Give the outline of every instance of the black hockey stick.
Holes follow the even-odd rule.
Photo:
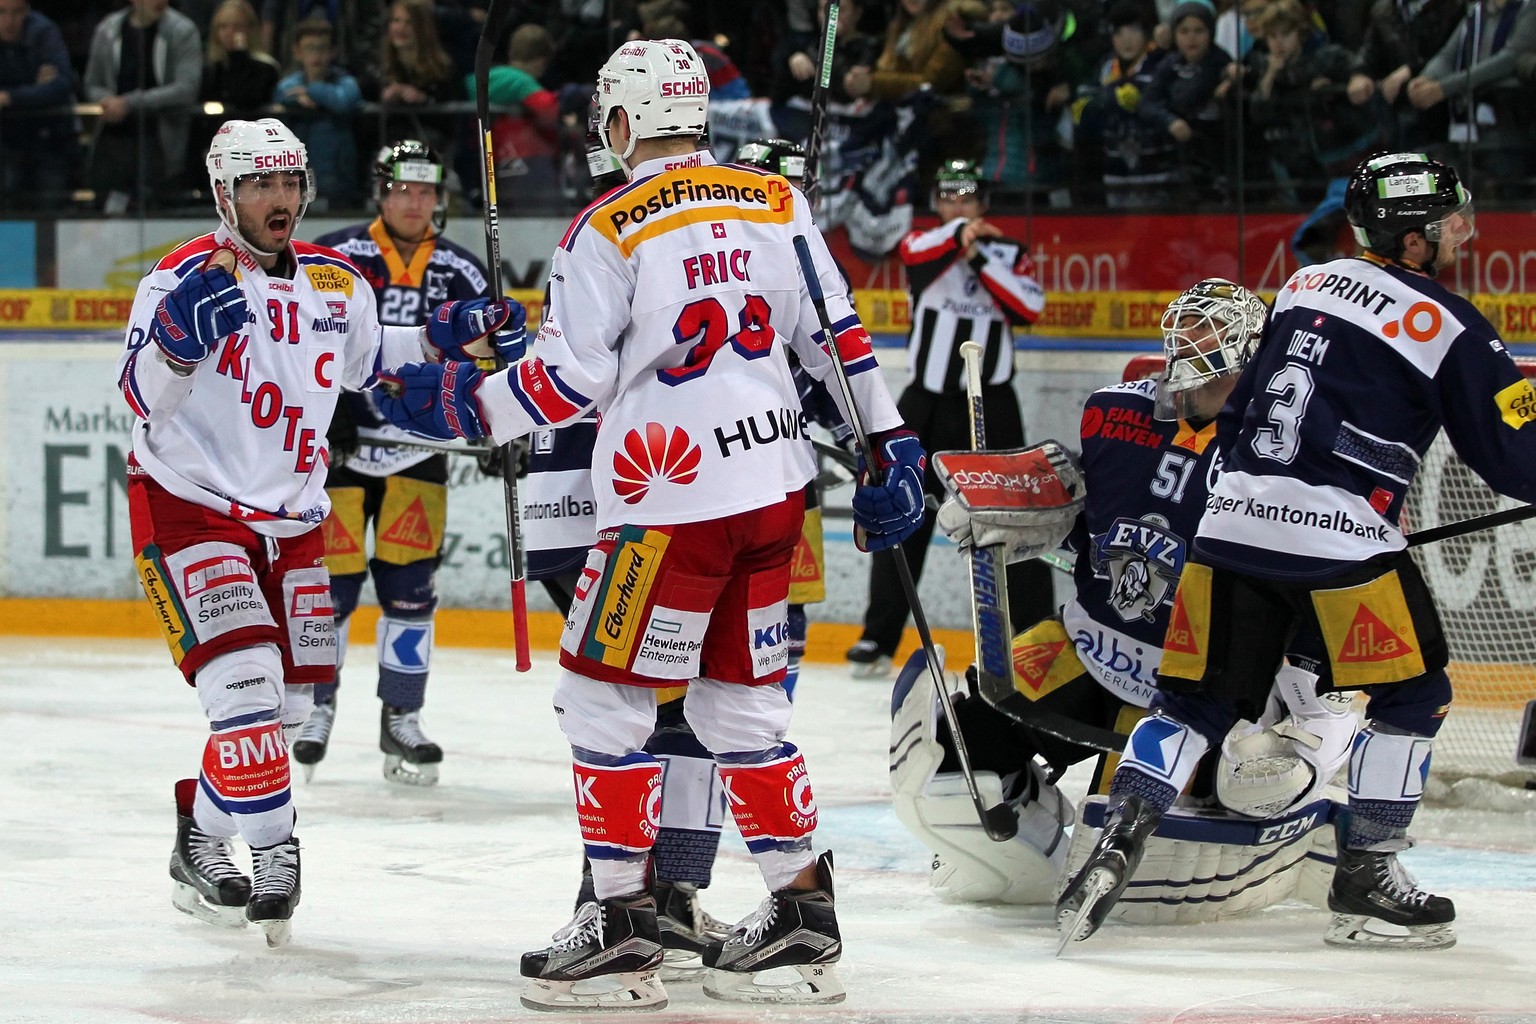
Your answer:
[[[477,45],[474,64],[475,100],[482,160],[483,212],[491,297],[495,302],[504,299],[494,150],[489,109],[488,80],[496,49],[517,7],[515,0],[491,0]],[[527,621],[526,576],[523,561],[523,544],[513,445],[509,442],[502,449],[511,600],[514,623],[515,667],[520,673],[531,670],[531,655]]]
[[[1526,504],[1511,508],[1414,532],[1406,536],[1407,546],[1412,547],[1437,542],[1530,519],[1536,516],[1536,504]]]
[[[813,211],[819,197],[819,162],[824,140],[827,102],[840,9],[839,0],[828,0],[819,66],[812,94],[812,119],[810,136],[807,144],[802,183],[802,189]]]
[[[1005,842],[1018,833],[1017,813],[1003,801],[988,809],[981,797],[966,745],[945,686],[938,656],[904,551],[899,544],[889,549],[910,607],[914,624],[924,649],[931,679],[949,725],[959,767],[985,833],[994,841]],[[797,234],[793,241],[802,277],[819,319],[824,340],[857,444],[867,466],[874,467],[873,451],[849,382],[806,237]]]

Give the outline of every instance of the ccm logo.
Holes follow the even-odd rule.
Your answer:
[[[1313,813],[1286,823],[1266,827],[1259,835],[1258,845],[1263,845],[1300,836],[1316,827],[1317,814]]]
[[[661,83],[661,96],[666,97],[690,97],[707,95],[709,91],[708,79],[700,77],[680,81],[665,81]]]
[[[253,158],[253,168],[258,171],[284,169],[300,169],[304,167],[304,157],[299,151],[286,151],[276,154],[258,154]]]

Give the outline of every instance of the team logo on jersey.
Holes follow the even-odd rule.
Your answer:
[[[352,275],[342,268],[325,265],[311,265],[306,268],[306,274],[314,288],[318,291],[341,292],[350,297],[353,293],[354,282]]]
[[[622,448],[613,455],[613,486],[616,494],[628,504],[634,504],[642,500],[656,481],[663,481],[685,486],[695,480],[702,455],[700,448],[681,427],[673,427],[669,435],[666,427],[656,422],[647,422],[643,432],[633,428],[626,434]]]
[[[1160,607],[1171,602],[1186,556],[1186,544],[1179,536],[1171,532],[1166,518],[1155,513],[1139,519],[1119,518],[1094,542],[1093,555],[1095,574],[1108,577],[1112,584],[1107,604],[1125,621],[1156,622]]]
[[[1358,607],[1337,657],[1338,662],[1373,662],[1390,661],[1413,652],[1413,648],[1363,603]]]

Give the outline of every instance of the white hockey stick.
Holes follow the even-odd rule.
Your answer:
[[[984,830],[993,841],[1004,842],[1014,837],[1018,830],[1017,814],[1005,801],[988,808],[980,793],[967,749],[946,688],[939,659],[904,551],[900,545],[890,548],[928,664],[930,677],[949,726],[958,764]],[[846,406],[854,437],[868,467],[876,466],[869,440],[843,364],[821,287],[806,239],[798,234],[793,241],[803,279],[818,316],[835,377]]]

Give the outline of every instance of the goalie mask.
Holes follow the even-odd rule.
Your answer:
[[[1233,380],[1254,354],[1267,319],[1267,307],[1257,295],[1242,286],[1220,278],[1208,278],[1188,289],[1167,306],[1161,321],[1166,367],[1158,382],[1154,414],[1158,419],[1211,418],[1220,410]],[[1206,387],[1216,381],[1227,381],[1227,385],[1217,388]]]
[[[265,256],[274,256],[286,246],[270,251],[259,248],[241,232],[235,204],[239,201],[242,183],[271,174],[294,173],[303,176],[299,208],[292,212],[292,223],[287,226],[287,237],[291,239],[305,211],[316,195],[314,176],[309,167],[306,146],[278,119],[266,118],[255,121],[231,120],[221,126],[210,144],[206,165],[219,216],[233,237],[251,252]]]
[[[437,152],[424,142],[406,138],[381,148],[375,158],[372,175],[372,196],[376,206],[381,207],[390,190],[407,183],[430,185],[435,189],[435,203],[432,211],[431,224],[434,233],[441,233],[446,225],[448,201],[445,180],[445,166]]]
[[[689,42],[676,39],[630,41],[618,49],[599,70],[596,96],[600,105],[599,131],[604,144],[616,156],[627,173],[632,169],[629,160],[639,139],[704,135],[707,128],[707,113],[710,84],[705,66]],[[622,109],[628,117],[629,141],[622,152],[615,149],[610,130],[615,111]]]

